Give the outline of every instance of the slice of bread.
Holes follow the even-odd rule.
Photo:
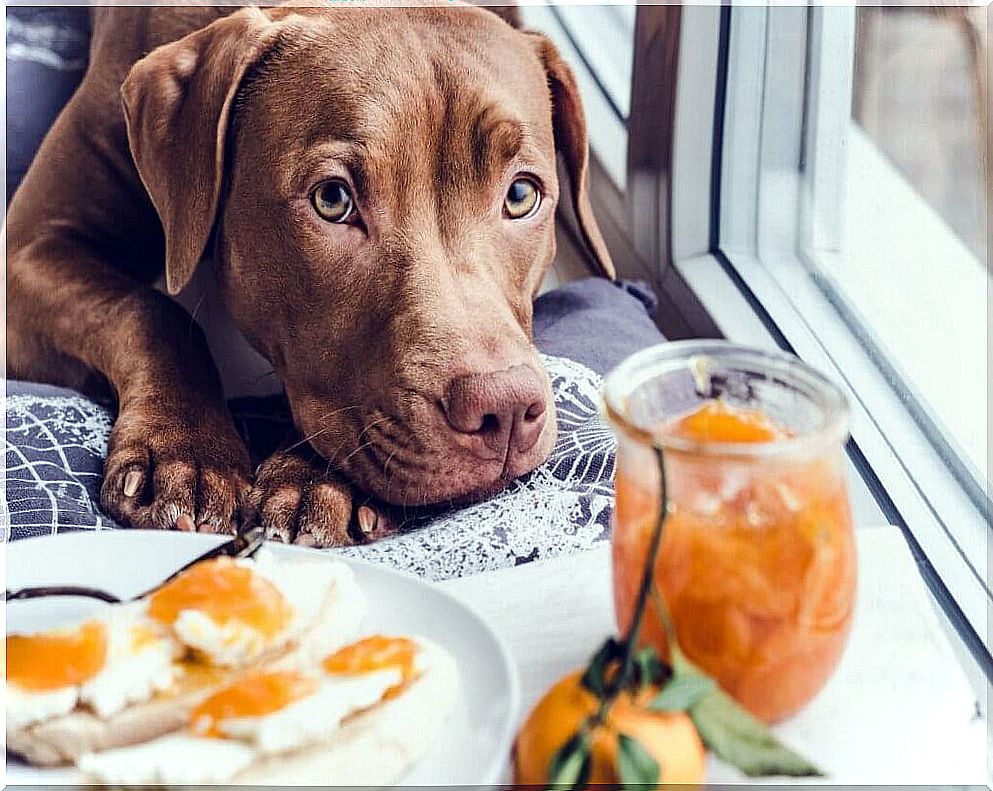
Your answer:
[[[247,666],[205,674],[203,684],[179,685],[176,691],[157,695],[147,702],[133,705],[105,719],[82,707],[78,708],[67,715],[21,727],[6,729],[7,751],[36,766],[56,766],[75,763],[81,755],[145,742],[186,726],[191,711],[202,700],[248,669],[310,667],[321,657],[353,641],[358,635],[360,624],[366,613],[366,600],[349,568],[342,564],[335,585],[330,588],[315,620],[293,639]]]
[[[393,784],[428,751],[454,706],[459,688],[457,664],[448,653],[436,646],[425,644],[429,660],[427,669],[398,696],[348,718],[342,725],[331,744],[314,746],[291,753],[267,757],[236,776],[232,782],[239,785],[275,786],[364,786],[379,787]]]
[[[425,669],[397,695],[347,717],[324,741],[277,754],[248,757],[247,769],[235,770],[227,768],[222,757],[205,758],[195,743],[184,742],[178,732],[147,745],[139,744],[98,755],[83,755],[79,761],[81,773],[73,780],[80,785],[98,783],[121,787],[148,785],[163,788],[181,788],[208,783],[270,787],[306,785],[383,786],[399,780],[405,771],[429,749],[454,705],[458,688],[457,665],[447,651],[419,638]],[[227,757],[239,763],[252,748],[245,742],[207,739],[203,741],[238,749]]]

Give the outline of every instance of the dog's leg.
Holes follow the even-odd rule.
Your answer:
[[[126,526],[230,531],[237,514],[237,500],[248,487],[249,458],[223,401],[220,382],[202,333],[189,314],[173,301],[105,263],[107,256],[72,235],[46,230],[22,246],[12,239],[7,271],[8,305],[8,375],[62,384],[76,384],[84,371],[96,371],[111,385],[120,411],[110,439],[100,500],[105,512]],[[74,361],[64,370],[57,361]]]
[[[268,538],[284,542],[316,547],[348,546],[388,535],[391,531],[388,517],[379,510],[356,500],[351,489],[308,444],[294,432],[274,454],[264,461],[256,471],[254,485],[248,497],[249,510],[242,519],[256,521],[264,525]]]

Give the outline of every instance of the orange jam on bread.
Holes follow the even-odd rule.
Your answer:
[[[219,723],[226,719],[264,716],[280,710],[313,693],[318,687],[317,680],[292,671],[275,671],[250,673],[208,697],[193,709],[190,716],[191,729],[200,736],[220,737],[224,734],[219,729]]]
[[[386,699],[394,696],[416,675],[416,657],[418,649],[417,645],[412,639],[375,635],[361,640],[345,647],[325,658],[321,664],[326,673],[353,675],[393,669],[399,670],[401,674],[401,683],[387,690]]]
[[[853,610],[856,576],[856,560],[841,453],[834,452],[814,457],[730,456],[672,450],[665,452],[669,509],[655,568],[655,580],[672,619],[682,651],[755,715],[770,723],[796,712],[820,690],[835,668],[845,644]],[[644,448],[619,452],[613,552],[615,606],[622,629],[629,623],[659,507],[658,476],[653,455]],[[658,434],[706,442],[769,443],[791,436],[761,413],[712,401],[658,428]],[[665,653],[666,641],[654,608],[650,603],[641,634]]]
[[[33,692],[44,692],[79,685],[94,677],[103,667],[106,660],[108,639],[105,625],[97,621],[90,621],[72,629],[63,629],[32,635],[8,635],[6,641],[7,680],[22,689]]]
[[[149,598],[149,616],[166,625],[172,625],[184,610],[198,610],[220,625],[236,621],[253,628],[267,638],[271,638],[289,626],[293,613],[292,608],[278,588],[271,582],[248,567],[235,563],[231,558],[221,557],[199,563],[185,571],[156,592]]]

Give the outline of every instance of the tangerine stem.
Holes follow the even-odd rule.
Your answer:
[[[650,592],[653,587],[655,566],[668,510],[668,496],[663,449],[656,446],[653,450],[657,459],[660,476],[660,504],[659,513],[646,556],[644,568],[632,621],[622,642],[623,646],[621,670],[602,701],[596,716],[596,721],[602,723],[610,706],[622,689],[627,686],[633,665],[633,657]]]
[[[660,504],[658,517],[646,557],[643,573],[632,621],[624,640],[624,653],[621,676],[625,683],[630,673],[633,660],[634,649],[638,639],[647,603],[654,579],[654,574],[657,558],[668,510],[668,494],[663,450],[659,447],[653,447],[659,468],[660,480]]]

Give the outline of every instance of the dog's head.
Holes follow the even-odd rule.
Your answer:
[[[174,294],[186,284],[211,241],[226,306],[251,343],[272,363],[285,385],[296,423],[312,445],[355,484],[391,503],[415,504],[457,500],[489,494],[546,460],[556,437],[551,387],[531,341],[532,300],[555,253],[556,153],[562,154],[570,176],[571,196],[582,232],[604,275],[613,277],[613,268],[591,211],[587,194],[587,139],[580,100],[572,75],[547,38],[515,30],[484,9],[446,4],[444,8],[245,9],[152,53],[135,65],[122,89],[132,154],[165,229],[167,287]]]

